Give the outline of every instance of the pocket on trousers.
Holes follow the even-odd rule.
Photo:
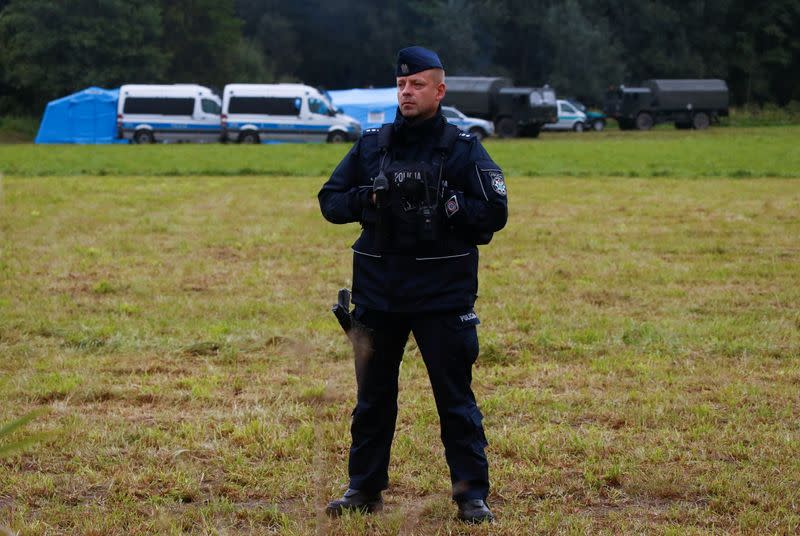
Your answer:
[[[461,313],[447,315],[445,322],[445,326],[452,332],[455,339],[458,343],[457,350],[463,357],[466,362],[471,365],[476,361],[479,353],[479,345],[477,331],[477,326],[481,323],[475,311],[471,309]]]

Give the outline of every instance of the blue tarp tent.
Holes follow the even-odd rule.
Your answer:
[[[36,144],[59,143],[96,144],[127,143],[126,140],[117,139],[116,118],[119,89],[109,90],[96,87],[90,87],[81,91],[48,103],[35,140]]]
[[[397,106],[397,88],[391,87],[389,88],[363,89],[337,90],[328,92],[335,106],[361,123],[362,129],[378,127],[382,124],[392,122],[395,117]]]

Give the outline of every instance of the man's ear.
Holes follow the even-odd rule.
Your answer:
[[[436,99],[437,101],[438,102],[442,100],[446,92],[446,84],[442,82],[442,83],[438,84],[437,89]]]

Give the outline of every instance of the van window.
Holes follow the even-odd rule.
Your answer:
[[[231,97],[229,102],[228,111],[229,114],[246,114],[269,115],[299,115],[300,107],[300,99],[292,97]]]
[[[573,114],[577,113],[576,111],[570,104],[566,103],[562,103],[561,105],[563,113]]]
[[[184,116],[191,116],[194,111],[194,98],[147,97],[128,97],[125,101],[123,112],[127,114],[177,115]]]
[[[203,112],[212,114],[216,115],[220,115],[221,111],[221,107],[216,101],[209,99],[202,99],[201,103]]]
[[[308,103],[310,112],[313,113],[323,115],[330,115],[330,111],[326,102],[320,99],[314,98],[309,98]]]
[[[454,111],[449,109],[444,109],[443,107],[442,111],[443,115],[448,118],[459,118],[458,114]]]

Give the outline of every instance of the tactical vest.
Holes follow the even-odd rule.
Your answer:
[[[442,206],[448,186],[444,171],[445,162],[457,139],[460,130],[455,126],[447,123],[441,136],[434,146],[432,162],[392,160],[391,146],[393,130],[391,124],[383,125],[378,135],[378,145],[380,153],[379,175],[386,178],[389,188],[378,218],[376,233],[377,249],[403,253],[422,253],[440,249],[443,242],[448,240],[448,231],[442,219]]]

